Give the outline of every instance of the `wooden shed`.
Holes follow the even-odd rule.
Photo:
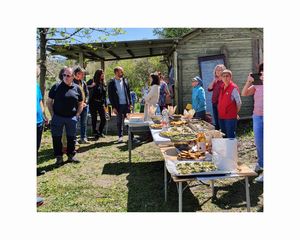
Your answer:
[[[178,104],[179,112],[182,112],[186,105],[192,101],[192,89],[191,80],[196,76],[200,76],[203,82],[206,95],[207,111],[212,112],[212,107],[211,100],[212,92],[207,91],[208,86],[213,79],[213,71],[216,65],[222,63],[232,71],[233,78],[233,82],[237,84],[241,92],[246,82],[248,76],[250,72],[257,72],[257,66],[263,59],[263,29],[255,28],[198,28],[192,30],[181,38],[176,46],[172,59],[174,68],[174,82],[177,95],[176,100]],[[246,97],[241,97],[242,102],[242,106],[239,112],[240,119],[251,118],[253,110],[253,95]]]

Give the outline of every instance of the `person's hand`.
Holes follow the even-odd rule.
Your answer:
[[[130,105],[130,110],[134,109],[133,108],[133,105]]]
[[[251,77],[252,72],[250,73],[249,74],[249,75],[247,79],[247,83],[249,83],[249,84],[255,80],[253,79],[255,78]]]
[[[237,120],[241,119],[240,118],[238,114],[237,116]]]
[[[83,103],[83,108],[84,108],[88,105],[86,103]]]
[[[260,76],[260,80],[264,81],[264,74],[265,73],[261,72],[262,75]]]
[[[118,115],[118,113],[116,109],[114,108],[113,107],[113,111],[115,115]]]
[[[49,120],[44,114],[43,118],[45,125],[48,125],[49,124]]]
[[[96,84],[94,81],[90,86],[89,84],[89,88],[91,88],[95,86]]]

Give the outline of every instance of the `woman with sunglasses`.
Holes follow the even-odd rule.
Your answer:
[[[98,69],[95,73],[93,79],[90,79],[87,83],[89,89],[90,105],[90,112],[92,120],[92,125],[94,136],[96,141],[101,137],[105,137],[104,133],[103,135],[103,130],[105,126],[106,122],[106,114],[105,110],[107,106],[106,97],[106,92],[107,88],[106,83],[104,77],[104,72],[102,69]],[[101,121],[98,130],[96,129],[97,119],[97,113],[98,111]]]

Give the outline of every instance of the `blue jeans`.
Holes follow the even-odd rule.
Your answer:
[[[76,133],[78,118],[75,116],[69,118],[65,118],[58,116],[54,114],[54,115],[51,121],[51,131],[53,142],[54,157],[55,156],[61,156],[63,155],[62,148],[62,136],[63,126],[65,126],[67,138],[67,155],[71,155],[69,154],[75,155],[76,151],[75,152],[76,137]]]
[[[40,145],[42,136],[43,128],[43,122],[39,123],[37,123],[37,152],[39,149]]]
[[[263,125],[264,119],[263,121],[263,116],[258,116],[253,114],[252,116],[253,120],[253,129],[255,140],[256,147],[257,151],[258,159],[258,165],[261,167],[263,167]]]
[[[213,103],[212,105],[213,113],[215,124],[215,129],[218,130],[220,129],[219,120],[218,105],[218,103]]]
[[[80,115],[80,127],[81,139],[82,139],[86,138],[87,122],[88,113],[89,109],[89,105],[87,105],[82,111]]]
[[[226,138],[235,138],[235,134],[237,123],[237,118],[233,119],[219,119],[220,128],[223,133],[227,135],[223,137]]]

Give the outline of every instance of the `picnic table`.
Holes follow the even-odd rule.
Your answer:
[[[128,133],[129,141],[128,139],[129,159],[129,163],[131,163],[131,132],[150,131],[152,135],[154,143],[160,148],[161,153],[164,158],[164,177],[165,199],[167,203],[167,176],[169,171],[169,161],[178,161],[177,158],[178,153],[175,148],[172,144],[170,138],[162,137],[158,134],[163,130],[161,129],[153,129],[148,127],[154,122],[150,121],[131,122],[129,119],[125,119],[125,125],[128,125]],[[172,181],[176,183],[178,190],[178,204],[179,212],[182,212],[182,196],[183,192],[191,181],[195,181],[210,180],[212,188],[212,195],[214,195],[214,180],[224,178],[232,178],[241,177],[245,178],[246,201],[247,203],[247,211],[250,212],[250,201],[249,182],[248,177],[256,176],[259,175],[244,164],[238,161],[238,168],[234,171],[227,174],[220,175],[194,176],[175,176],[171,174]],[[183,190],[182,185],[183,181],[187,183],[187,185]]]

